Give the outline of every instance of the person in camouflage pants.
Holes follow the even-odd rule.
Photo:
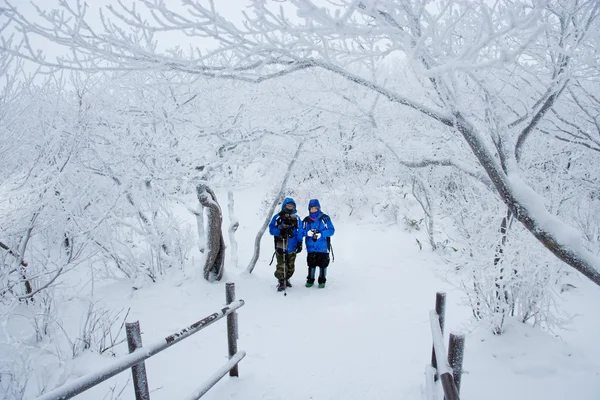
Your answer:
[[[269,226],[269,233],[275,237],[275,246],[277,261],[276,269],[274,274],[278,281],[277,291],[283,291],[287,287],[291,287],[290,279],[293,275],[295,271],[295,265],[296,253],[301,251],[302,241],[304,234],[301,221],[296,212],[296,206],[295,201],[291,198],[287,198],[283,200],[281,212],[273,216]]]
[[[285,281],[287,287],[291,287],[289,280],[293,275],[295,271],[296,252],[288,253],[281,253],[277,252],[276,257],[277,262],[276,269],[274,274],[280,283]]]

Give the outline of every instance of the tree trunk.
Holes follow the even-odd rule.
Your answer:
[[[230,189],[228,192],[228,211],[229,215],[230,223],[228,230],[230,246],[231,263],[236,267],[238,266],[238,247],[236,239],[235,234],[239,226],[239,222],[235,216],[234,207],[234,197],[233,193]]]
[[[196,218],[198,235],[198,243],[199,251],[204,255],[205,249],[206,237],[204,225],[204,206],[201,204],[199,204],[198,209],[194,214]]]
[[[269,210],[269,212],[255,239],[254,254],[247,268],[246,272],[251,274],[258,260],[260,253],[260,241],[269,224],[271,218],[274,213],[276,207],[282,200],[285,189],[294,165],[298,158],[304,143],[301,141],[292,159],[289,164],[278,194],[275,198]]]
[[[207,214],[207,224],[206,247],[203,263],[203,275],[206,280],[210,282],[221,280],[224,272],[224,267],[225,245],[221,229],[222,221],[222,213],[215,194],[206,184],[202,183],[196,186],[198,201],[206,208]]]
[[[502,334],[505,320],[508,315],[514,313],[514,303],[512,297],[507,288],[508,280],[506,276],[504,261],[503,257],[506,244],[508,231],[512,223],[512,212],[508,208],[506,215],[503,217],[500,228],[501,238],[500,242],[497,246],[493,263],[496,274],[494,285],[495,285],[495,291],[494,295],[496,300],[496,304],[495,313],[501,316],[500,320],[493,329],[494,334]],[[517,271],[513,269],[513,274]]]

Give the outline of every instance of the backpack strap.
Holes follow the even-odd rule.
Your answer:
[[[271,266],[275,257],[275,256],[277,252],[278,251],[275,251],[272,256],[272,258],[269,264],[269,266]]]
[[[334,261],[334,257],[333,250],[331,243],[331,238],[330,236],[326,237],[326,238],[328,249],[332,256],[332,262]],[[322,213],[320,218],[327,229],[328,227],[328,221],[330,221],[330,217],[326,214]]]
[[[307,226],[307,224],[311,221],[309,216],[307,216],[302,220],[303,224],[303,230],[306,230]]]

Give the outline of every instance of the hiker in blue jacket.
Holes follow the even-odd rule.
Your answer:
[[[273,216],[269,226],[269,233],[275,237],[275,247],[277,263],[274,275],[278,280],[277,291],[283,291],[288,287],[293,287],[289,281],[295,271],[295,265],[296,253],[301,251],[302,247],[302,241],[304,234],[302,227],[301,221],[296,212],[296,202],[291,198],[285,198],[282,204],[281,212]]]
[[[329,216],[323,213],[318,199],[311,199],[308,206],[309,214],[303,221],[303,229],[306,242],[308,273],[306,287],[313,287],[315,279],[316,267],[320,267],[318,282],[319,288],[325,288],[327,270],[330,260],[329,254],[330,248],[330,237],[334,234],[335,230],[334,226]]]

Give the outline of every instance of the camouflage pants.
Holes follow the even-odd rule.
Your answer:
[[[274,274],[277,279],[281,281],[282,280],[291,278],[295,271],[295,265],[296,253],[286,253],[282,254],[277,251],[276,256],[277,261],[276,270]],[[284,256],[285,258],[285,263],[286,267],[284,272]]]

